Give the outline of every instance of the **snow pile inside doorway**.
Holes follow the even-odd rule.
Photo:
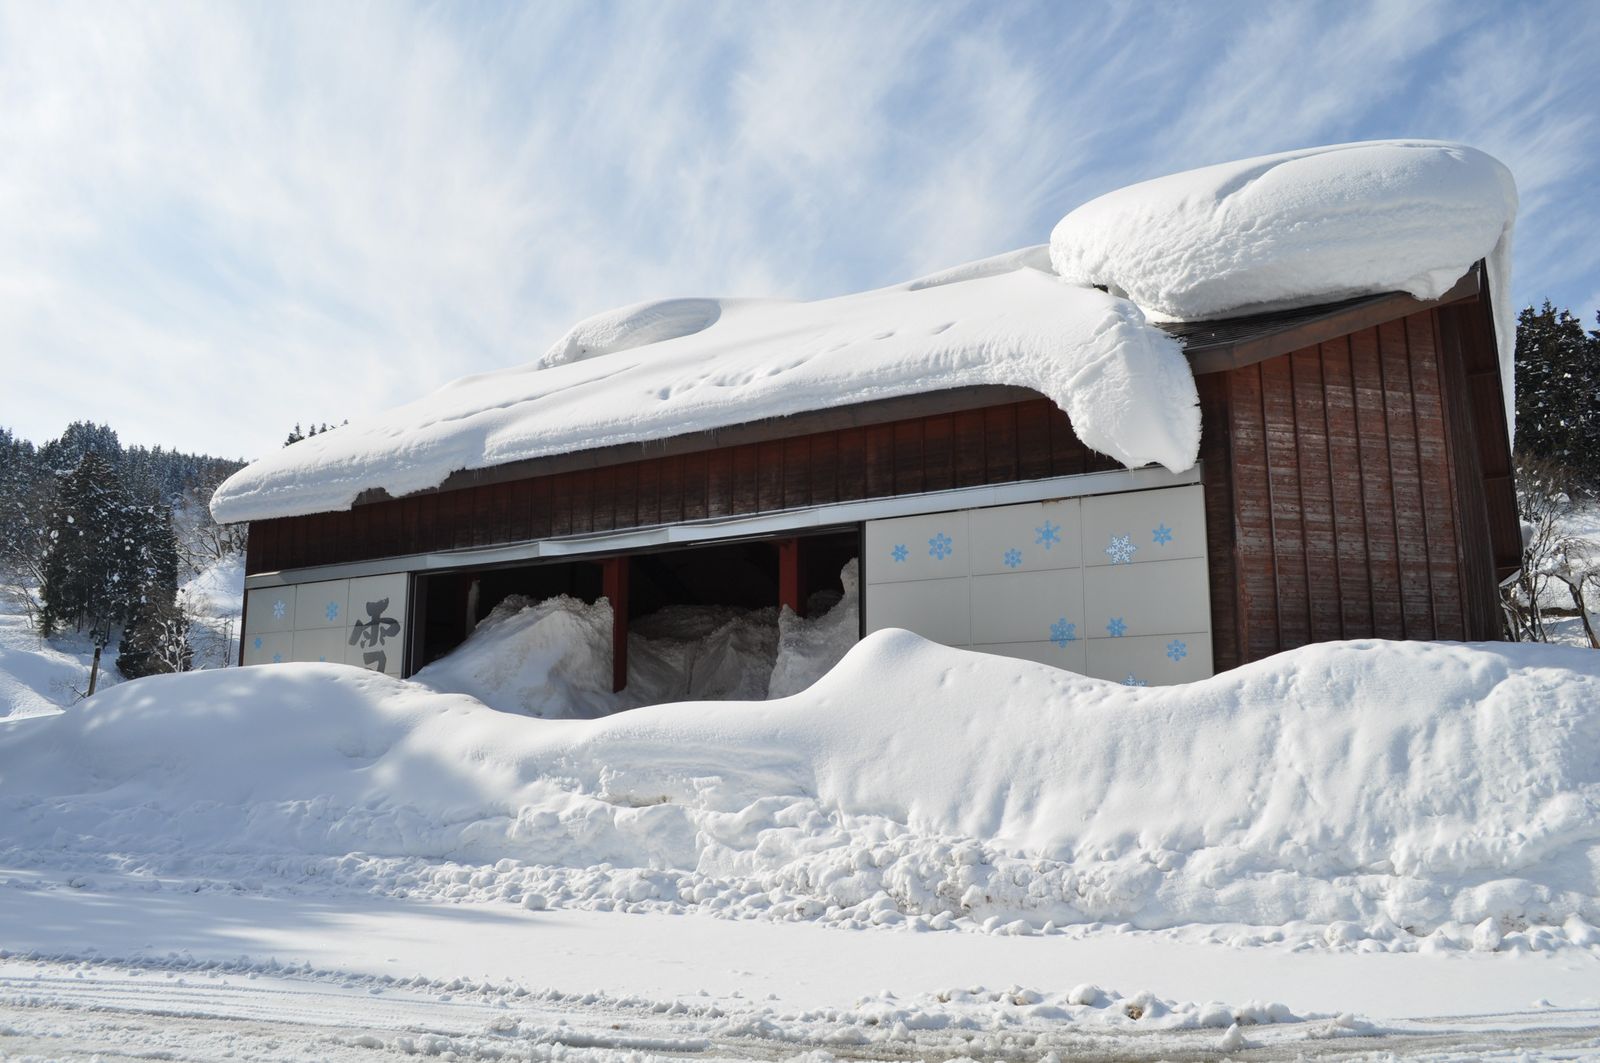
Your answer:
[[[630,625],[628,683],[622,692],[611,691],[612,608],[604,598],[592,604],[566,596],[539,601],[513,595],[497,605],[459,648],[419,671],[412,681],[440,693],[465,693],[497,709],[550,719],[589,719],[640,706],[692,700],[758,700],[797,693],[825,675],[857,641],[859,617],[858,561],[851,560],[840,573],[844,594],[819,592],[807,618],[784,608],[748,609],[726,606],[676,605],[636,620]]]
[[[735,916],[1024,932],[1106,923],[1152,928],[1221,924],[1230,940],[1313,940],[1339,948],[1539,948],[1600,943],[1600,654],[1554,646],[1357,642],[1308,647],[1183,687],[1132,689],[1025,662],[940,647],[903,631],[872,634],[812,688],[785,700],[654,706],[593,721],[538,721],[344,666],[292,665],[151,678],[119,686],[64,714],[0,724],[0,854],[6,864],[178,874],[185,889],[239,881],[299,891],[351,888],[425,897],[637,910],[702,910]]]

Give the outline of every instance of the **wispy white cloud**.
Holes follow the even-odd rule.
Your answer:
[[[1596,31],[1568,9],[1465,7],[1428,0],[1344,6],[994,7],[959,4],[543,4],[514,7],[175,4],[144,8],[0,3],[0,421],[42,440],[79,415],[114,422],[131,439],[247,454],[272,446],[295,419],[335,420],[412,398],[454,376],[532,359],[578,315],[658,294],[819,295],[873,285],[1044,238],[1055,220],[1083,198],[1127,181],[1224,158],[1324,141],[1404,134],[1461,138],[1501,155],[1520,176],[1527,208],[1519,240],[1519,291],[1576,302],[1600,288],[1592,194],[1600,137],[1594,125]]]

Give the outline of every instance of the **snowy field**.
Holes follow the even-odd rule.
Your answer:
[[[370,1059],[449,1053],[456,1059],[831,1058],[1340,1058],[1600,1055],[1600,712],[1600,666],[1589,651],[1547,647],[1355,643],[1307,649],[1187,687],[1136,690],[886,633],[870,639],[813,687],[785,700],[649,706],[598,720],[545,720],[488,708],[474,698],[331,665],[227,670],[123,683],[67,711],[0,721],[0,1050],[3,1058]],[[453,662],[458,675],[482,674],[468,650]]]

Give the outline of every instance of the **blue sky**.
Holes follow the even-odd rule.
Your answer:
[[[1131,181],[1233,158],[1313,144],[1398,136],[1464,140],[1508,163],[1522,191],[1513,283],[1519,304],[1548,297],[1594,320],[1600,286],[1600,10],[1587,3],[1164,4],[700,3],[50,5],[0,0],[0,421],[41,442],[78,417],[111,422],[127,441],[250,456],[277,445],[294,421],[336,421],[412,399],[459,375],[533,360],[577,318],[607,307],[670,294],[823,296],[882,284],[1044,239],[1060,216],[1090,197]]]

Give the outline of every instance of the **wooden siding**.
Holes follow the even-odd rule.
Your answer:
[[[541,538],[776,511],[837,502],[1115,469],[1119,464],[1087,449],[1074,435],[1064,413],[1043,398],[1026,401],[636,461],[363,504],[348,511],[252,522],[248,542],[247,571],[253,573],[516,542]]]
[[[1463,348],[1482,339],[1478,305],[1425,311],[1238,369],[1199,378],[1206,426],[1202,457],[1218,459],[1206,466],[1213,574],[1213,607],[1219,669],[1317,641],[1370,637],[1457,640],[1499,638],[1499,619],[1494,604],[1494,559],[1479,437],[1474,418],[1493,419],[1499,394],[1497,373],[1477,367],[1493,384],[1493,396],[1474,405]],[[1221,515],[1231,509],[1231,530]]]

